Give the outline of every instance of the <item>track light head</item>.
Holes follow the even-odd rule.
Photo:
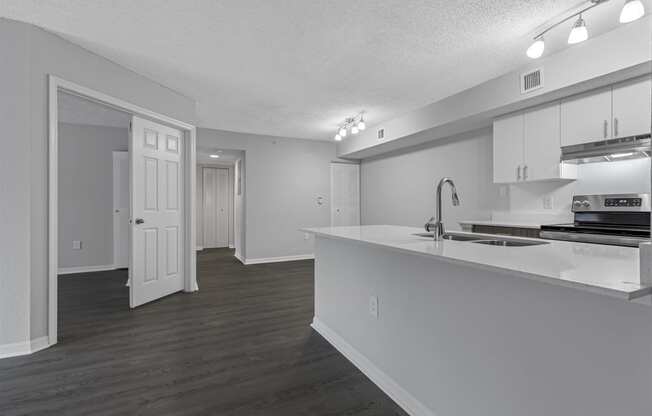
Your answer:
[[[576,44],[584,41],[588,39],[588,31],[584,20],[580,14],[577,20],[574,24],[569,35],[568,40],[568,44]]]
[[[545,47],[545,42],[543,37],[538,37],[540,38],[536,38],[529,48],[528,48],[526,53],[528,57],[533,58],[531,59],[536,59],[541,57],[544,51]]]
[[[621,11],[619,19],[620,23],[628,23],[636,20],[640,18],[645,14],[645,10],[643,4],[640,0],[626,0]]]

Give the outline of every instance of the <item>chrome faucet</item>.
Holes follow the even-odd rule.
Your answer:
[[[444,177],[438,183],[436,191],[436,209],[435,216],[430,218],[430,219],[425,225],[425,230],[429,232],[432,231],[434,240],[437,241],[443,240],[444,232],[444,228],[442,220],[442,188],[447,182],[450,186],[452,191],[452,203],[455,207],[459,205],[459,199],[454,182],[450,178]]]

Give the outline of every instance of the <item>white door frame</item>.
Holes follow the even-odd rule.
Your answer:
[[[184,260],[184,292],[190,292],[198,290],[196,278],[195,223],[196,163],[196,127],[192,125],[89,88],[85,87],[50,74],[48,78],[48,194],[48,335],[50,346],[57,343],[57,328],[58,306],[57,302],[58,240],[58,93],[63,92],[78,96],[107,106],[180,129],[184,135],[184,207],[185,213],[183,246]]]
[[[120,222],[117,222],[115,208],[116,210],[115,202],[117,197],[120,193],[121,188],[120,183],[120,172],[116,168],[117,156],[123,157],[126,161],[128,165],[129,161],[129,151],[113,151],[113,208],[113,264],[115,268],[128,267],[128,258],[127,261],[127,265],[125,265],[118,260],[118,254],[121,244],[125,241],[119,241],[117,236],[120,228]],[[129,233],[127,233],[127,245],[130,251]],[[129,208],[130,202],[126,207]]]

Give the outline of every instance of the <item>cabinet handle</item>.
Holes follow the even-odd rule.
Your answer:
[[[521,180],[521,167],[520,164],[517,168],[517,180]]]
[[[608,121],[606,120],[604,120],[603,127],[603,132],[604,138],[607,138],[608,132]]]
[[[526,164],[523,168],[523,179],[526,180],[527,178],[527,171],[528,167]]]
[[[618,118],[614,118],[614,138],[617,137],[618,137]]]

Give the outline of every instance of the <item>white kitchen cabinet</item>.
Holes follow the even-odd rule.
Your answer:
[[[603,140],[610,138],[611,124],[611,100],[612,98],[611,87],[578,95],[561,101],[561,146],[566,146],[579,144]]]
[[[566,146],[650,133],[652,81],[647,77],[628,81],[605,88],[582,94],[563,100],[561,104],[561,145]]]
[[[495,120],[493,124],[494,166],[494,183],[509,183],[521,180],[521,172],[524,156],[523,149],[524,145],[523,132],[524,134],[523,122],[524,118],[523,113],[505,117]]]
[[[560,162],[561,149],[560,144],[560,103],[554,103],[499,119],[494,122],[494,183],[516,183],[534,181],[569,179],[576,179],[577,175],[576,166]]]
[[[625,137],[650,133],[650,125],[652,114],[651,102],[652,98],[652,80],[648,77],[627,82],[613,86],[612,107],[613,116],[612,125],[612,138]]]

